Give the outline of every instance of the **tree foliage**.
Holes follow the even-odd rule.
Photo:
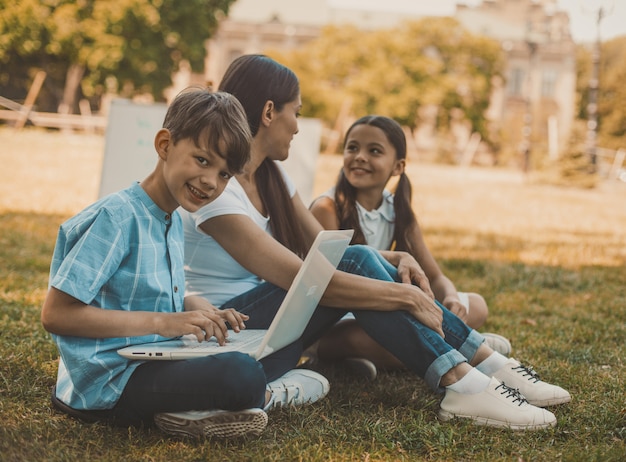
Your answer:
[[[183,60],[188,61],[194,71],[202,71],[206,50],[205,43],[217,27],[220,14],[226,14],[233,0],[21,0],[0,0],[0,92],[10,96],[25,95],[34,71],[41,68],[48,73],[43,101],[59,102],[75,96],[73,88],[63,88],[70,83],[70,76],[77,77],[82,94],[88,97],[97,97],[108,88],[128,96],[140,93],[149,93],[157,100],[163,100],[163,90],[171,85],[171,78]]]
[[[626,36],[622,36],[603,43],[600,50],[599,83],[597,102],[598,132],[598,145],[610,149],[617,149],[626,147],[625,137],[626,133],[626,88],[623,84],[626,80]],[[589,49],[581,46],[577,52],[577,67],[578,71],[577,90],[579,97],[578,117],[585,120],[588,116],[589,88],[589,83],[592,73],[592,54]]]
[[[455,111],[460,111],[485,140],[490,141],[491,137],[485,119],[485,112],[489,104],[494,77],[502,74],[504,61],[499,44],[491,39],[471,34],[454,19],[449,18],[428,18],[415,22],[407,22],[396,28],[373,31],[364,31],[348,25],[326,27],[318,39],[291,53],[267,52],[294,70],[300,78],[308,115],[319,117],[331,125],[345,101],[349,101],[353,114],[379,113],[392,117],[412,129],[418,127],[420,108],[430,105],[439,106],[438,125],[447,128]]]
[[[603,44],[601,57],[600,78],[598,102],[598,109],[600,136],[600,142],[608,148],[626,148],[625,138],[626,134],[626,88],[624,84],[626,80],[626,36],[613,39]]]

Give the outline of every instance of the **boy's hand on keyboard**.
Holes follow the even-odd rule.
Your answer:
[[[245,323],[250,317],[231,308],[220,310],[202,297],[190,295],[186,297],[184,303],[186,312],[201,311],[206,312],[211,314],[211,319],[215,319],[220,328],[220,332],[213,331],[209,334],[208,330],[204,336],[207,340],[214,336],[222,346],[228,334],[228,325],[230,325],[231,329],[237,333],[246,328]],[[194,332],[187,332],[185,334],[192,333],[198,337],[200,342],[203,340],[200,335]]]
[[[248,321],[249,316],[239,312],[231,308],[221,310],[217,309],[217,313],[230,325],[233,331],[237,333],[246,328],[244,321]]]
[[[228,329],[225,321],[222,317],[221,313],[216,310],[197,310],[172,313],[154,313],[155,325],[155,333],[167,337],[176,337],[184,335],[193,335],[197,338],[199,342],[215,337],[217,341],[220,345],[224,345],[228,334]]]

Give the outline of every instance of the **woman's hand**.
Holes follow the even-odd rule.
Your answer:
[[[438,333],[441,337],[445,337],[442,326],[443,318],[443,313],[440,307],[435,303],[433,299],[418,287],[412,285],[406,287],[413,289],[414,293],[410,300],[412,303],[407,310],[415,318],[422,324]]]
[[[430,286],[430,283],[425,273],[420,265],[413,256],[406,252],[394,252],[397,256],[397,261],[396,265],[399,277],[403,283],[414,284],[421,288],[424,292],[434,300],[435,298],[434,294]]]

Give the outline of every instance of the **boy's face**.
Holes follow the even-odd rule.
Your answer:
[[[168,202],[174,206],[172,210],[179,206],[190,212],[194,212],[211,202],[222,193],[232,175],[228,167],[226,160],[207,146],[198,146],[190,139],[183,139],[174,144],[168,130],[161,130],[157,135],[157,147],[159,155],[164,162],[163,174],[166,190],[164,192]]]

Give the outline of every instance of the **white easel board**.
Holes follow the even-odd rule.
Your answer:
[[[154,168],[158,158],[154,146],[154,138],[157,132],[162,126],[167,109],[167,104],[141,104],[122,99],[114,99],[111,103],[105,137],[105,148],[99,193],[99,198],[128,187],[134,182],[143,180]],[[307,207],[312,199],[317,159],[320,149],[322,125],[318,119],[302,118],[299,121],[299,133],[295,135],[291,145],[289,157],[283,164]]]
[[[167,104],[141,104],[123,99],[115,99],[111,102],[105,136],[105,147],[99,193],[99,198],[128,187],[135,181],[141,181],[154,169],[158,157],[154,147],[154,138],[158,130],[162,127],[167,108]]]
[[[312,196],[314,189],[315,176],[317,168],[317,161],[321,145],[322,125],[320,119],[306,118],[300,118],[298,121],[299,131],[294,137],[291,143],[289,155],[283,164],[289,176],[293,181],[304,204],[308,207],[313,198]]]

